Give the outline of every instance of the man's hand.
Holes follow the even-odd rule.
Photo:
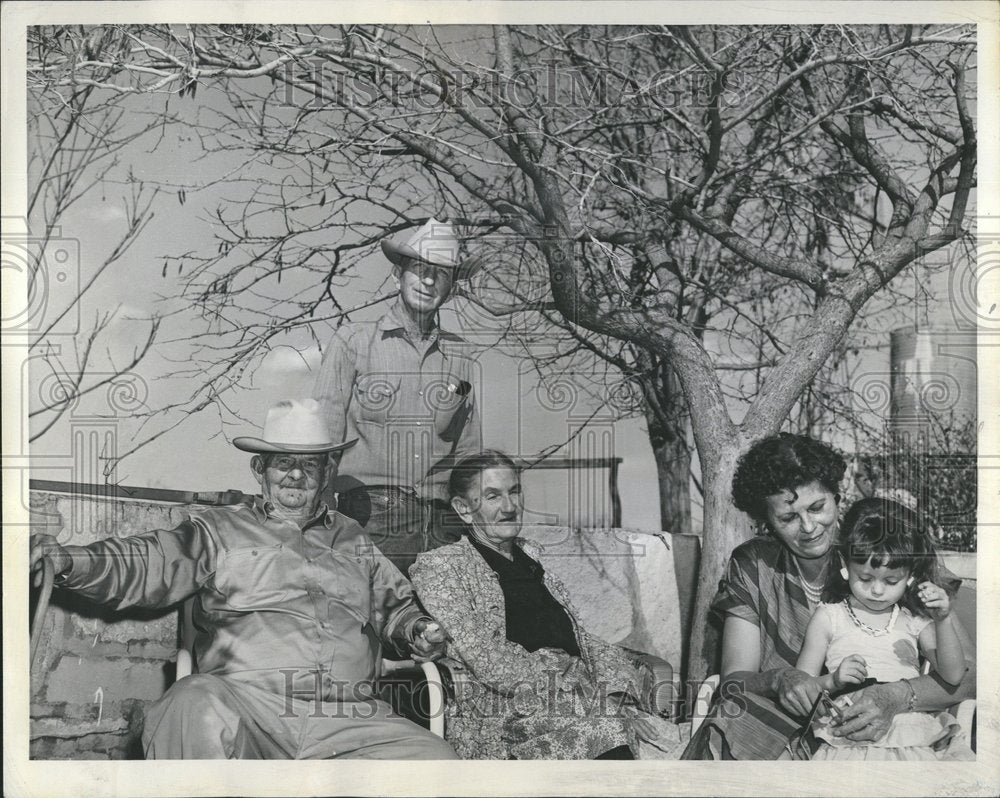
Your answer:
[[[867,668],[865,660],[859,654],[853,654],[844,658],[839,665],[834,675],[834,685],[838,690],[849,684],[859,684],[867,678]]]
[[[887,732],[895,715],[902,710],[909,695],[909,689],[905,683],[901,681],[874,685],[851,694],[852,704],[844,708],[841,719],[832,721],[829,728],[834,736],[843,737],[856,742],[871,742],[881,739]]]
[[[50,558],[53,563],[56,577],[72,567],[72,558],[53,536],[45,534],[35,534],[30,537],[30,571],[34,572],[44,556]],[[40,586],[42,579],[42,573],[39,567],[34,576],[33,583],[35,587]]]
[[[776,691],[780,704],[791,714],[799,716],[805,716],[809,714],[822,689],[820,681],[801,670],[790,668],[778,674],[777,678]]]
[[[445,655],[447,646],[445,634],[438,623],[425,619],[419,619],[414,625],[414,638],[411,644],[411,652],[414,660],[420,662],[439,659]]]

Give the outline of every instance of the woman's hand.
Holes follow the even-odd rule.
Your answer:
[[[946,620],[951,612],[951,603],[947,592],[939,586],[929,581],[925,581],[918,586],[918,597],[932,619],[937,622]]]
[[[626,728],[630,746],[637,759],[665,759],[676,760],[687,743],[679,733],[679,727],[669,720],[636,712],[634,707],[627,707],[624,714],[630,721]]]
[[[776,691],[779,702],[787,711],[794,715],[804,716],[810,713],[815,702],[822,690],[822,686],[818,677],[813,677],[801,670],[794,668],[790,668],[778,673],[776,681]]]
[[[659,730],[651,717],[642,715],[632,718],[632,728],[638,739],[650,743],[656,740],[659,735]]]
[[[839,665],[834,675],[833,679],[835,688],[839,690],[850,684],[860,684],[867,676],[867,668],[865,660],[859,654],[853,654],[844,658]]]
[[[834,736],[843,737],[856,742],[871,742],[881,739],[887,732],[895,715],[903,709],[909,696],[910,687],[900,681],[869,686],[852,694],[853,703],[843,708],[842,717],[831,722],[830,729]]]

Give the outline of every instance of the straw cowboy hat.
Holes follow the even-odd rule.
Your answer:
[[[321,413],[319,404],[314,398],[301,401],[289,400],[279,402],[269,409],[264,422],[262,438],[244,436],[235,438],[232,443],[240,450],[255,453],[285,453],[318,454],[338,452],[351,447],[357,442],[356,438],[342,443],[334,442]]]
[[[478,269],[480,264],[477,259],[462,258],[460,254],[460,243],[454,227],[451,223],[438,221],[430,217],[424,224],[415,231],[405,243],[400,243],[387,239],[381,241],[381,248],[388,259],[397,266],[405,266],[408,259],[412,259],[441,267],[452,268],[454,280],[469,279]]]

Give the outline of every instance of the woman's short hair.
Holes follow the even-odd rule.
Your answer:
[[[508,468],[519,474],[520,469],[511,457],[502,451],[491,449],[487,449],[478,453],[464,457],[452,469],[448,485],[449,497],[466,496],[470,490],[475,480],[484,472],[493,468]]]
[[[761,440],[742,456],[737,465],[732,484],[732,496],[735,506],[759,523],[766,520],[766,498],[786,490],[792,491],[816,481],[832,493],[837,494],[846,469],[846,462],[840,454],[827,444],[806,436],[782,433]]]

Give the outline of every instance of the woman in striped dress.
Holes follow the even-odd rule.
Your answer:
[[[711,610],[723,620],[721,682],[708,717],[693,737],[682,758],[690,759],[782,759],[789,739],[798,733],[806,720],[794,708],[813,705],[820,691],[809,676],[795,667],[812,611],[818,606],[829,569],[840,566],[833,549],[838,534],[839,486],[847,467],[843,458],[829,446],[807,437],[784,434],[761,440],[740,459],[733,481],[733,503],[767,531],[734,549]],[[932,676],[872,685],[857,692],[833,733],[854,741],[879,740],[889,728],[893,717],[901,711],[933,711],[947,708],[968,696],[974,688],[974,674],[971,670],[959,686],[945,685]],[[971,650],[971,642],[960,628],[966,650]]]

